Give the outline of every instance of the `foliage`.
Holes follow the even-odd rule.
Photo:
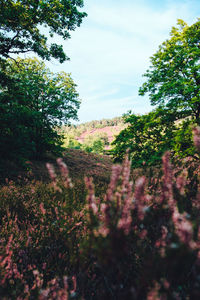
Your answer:
[[[81,143],[78,142],[74,137],[75,136],[69,135],[67,136],[65,136],[64,139],[64,144],[63,146],[70,149],[81,149],[82,147]]]
[[[121,131],[113,142],[114,147],[112,151],[115,161],[123,161],[123,160],[128,148],[133,167],[138,167],[144,164],[150,165],[154,165],[161,162],[161,158],[165,151],[171,149],[173,144],[173,140],[174,132],[176,129],[173,122],[173,117],[171,120],[168,116],[167,121],[164,111],[161,109],[157,109],[145,115],[138,116],[140,115],[130,114],[125,116],[125,122],[128,123],[128,127]]]
[[[47,28],[48,32],[51,38],[55,34],[60,36],[64,39],[70,38],[70,31],[72,31],[81,24],[82,20],[87,14],[78,10],[78,9],[83,7],[83,0],[59,0],[61,1],[51,0],[48,1],[44,0],[1,0],[0,7],[0,60],[10,57],[14,54],[26,53],[32,51],[38,55],[43,59],[49,60],[52,57],[57,59],[61,62],[65,61],[67,57],[63,50],[62,46],[55,43],[49,44],[43,28]]]
[[[191,160],[179,161],[179,166],[172,168],[169,159],[169,152],[163,156],[163,167],[162,176],[141,177],[137,179],[134,188],[130,178],[130,164],[127,157],[122,166],[114,164],[109,186],[105,195],[95,196],[94,185],[91,178],[85,178],[87,197],[83,191],[80,198],[77,194],[77,187],[72,185],[66,166],[61,159],[57,160],[62,175],[60,179],[56,175],[52,165],[47,165],[52,181],[49,185],[33,182],[21,187],[11,182],[0,189],[1,222],[0,265],[1,296],[6,299],[28,298],[43,299],[154,299],[200,299],[200,258],[199,185],[199,162]],[[194,141],[200,152],[200,129],[196,128],[195,132]]]
[[[64,126],[62,128],[66,136],[71,135],[75,137],[79,137],[85,132],[89,132],[93,130],[102,128],[109,127],[114,130],[115,126],[117,126],[121,129],[123,129],[124,125],[123,118],[121,117],[116,117],[111,119],[93,120],[93,121],[80,124],[76,125]]]
[[[149,70],[143,75],[148,79],[139,90],[139,94],[143,95],[148,92],[152,105],[160,104],[165,105],[165,108],[173,111],[177,119],[183,118],[189,116],[197,122],[200,123],[200,64],[199,66],[200,49],[199,45],[200,41],[200,21],[198,18],[198,21],[189,27],[184,21],[178,19],[178,27],[173,27],[171,31],[171,38],[163,43],[159,48],[159,49],[151,58],[151,65]]]
[[[4,72],[11,80],[1,87],[0,96],[0,105],[1,109],[0,116],[1,126],[0,151],[2,157],[11,157],[13,156],[27,158],[43,156],[48,151],[55,151],[59,150],[62,143],[61,138],[55,129],[65,123],[69,123],[70,119],[77,119],[77,113],[80,103],[76,90],[76,86],[73,81],[70,75],[63,72],[55,74],[51,73],[49,69],[45,67],[44,63],[37,60],[36,58],[32,59],[23,59],[17,58],[16,63],[11,60],[7,61]]]
[[[84,143],[80,143],[77,139],[71,132],[70,136],[69,134],[65,134],[64,142],[64,146],[67,148],[72,149],[81,149],[89,153],[93,152],[94,153],[103,154],[105,146],[109,144],[107,134],[105,133],[98,133],[98,132],[95,134],[86,136],[86,137],[83,142]]]
[[[140,166],[144,163],[148,165],[154,165],[160,162],[163,154],[166,150],[172,150],[174,154],[182,157],[191,156],[198,158],[197,152],[193,146],[192,139],[192,128],[200,122],[200,67],[199,63],[200,51],[199,45],[200,39],[200,20],[189,27],[183,20],[178,20],[178,27],[173,27],[171,33],[171,37],[160,46],[158,51],[151,57],[151,66],[144,75],[146,77],[146,81],[139,90],[139,95],[149,94],[152,105],[157,105],[157,108],[152,112],[143,116],[128,115],[125,120],[130,125],[120,133],[114,142],[113,154],[116,161],[122,161],[127,149],[130,148],[130,155],[133,161],[133,166]]]
[[[1,189],[1,226],[1,238],[7,246],[5,249],[2,243],[0,248],[1,256],[0,276],[1,280],[1,297],[16,299],[19,297],[25,298],[46,299],[45,294],[49,295],[48,299],[55,299],[55,297],[49,298],[51,294],[55,293],[61,298],[61,294],[65,300],[69,290],[73,290],[72,278],[71,274],[75,273],[76,265],[76,259],[74,259],[79,252],[78,241],[80,242],[82,233],[78,233],[76,229],[81,228],[82,223],[80,211],[81,207],[81,202],[76,199],[76,203],[72,203],[73,196],[77,198],[77,193],[80,187],[74,187],[73,191],[65,181],[66,176],[62,184],[63,194],[58,190],[54,190],[52,184],[47,185],[37,182],[33,182],[22,188],[16,186],[11,182],[6,186]],[[61,293],[60,285],[65,284]],[[8,209],[8,215],[4,212]],[[69,278],[63,276],[65,273]],[[56,290],[59,290],[58,295]]]
[[[115,117],[111,119],[109,119],[95,120],[78,125],[74,126],[75,129],[78,131],[76,132],[80,134],[87,130],[88,131],[93,130],[91,129],[103,128],[109,126],[109,127],[120,126],[120,127],[123,126],[123,121],[122,117]],[[69,128],[72,129],[74,127]]]
[[[179,122],[181,123],[177,125],[177,130],[176,134],[174,138],[174,146],[173,146],[175,154],[181,157],[194,157],[197,159],[199,159],[199,157],[195,147],[194,146],[192,140],[192,131],[194,127],[195,124],[190,120],[188,119],[183,120],[185,121]]]
[[[0,140],[0,146],[1,164],[5,158],[18,160],[21,163],[27,159],[35,157],[41,157],[48,151],[61,155],[62,136],[58,132],[58,127],[62,124],[68,124],[70,119],[77,119],[77,110],[79,107],[79,102],[78,95],[75,89],[76,87],[70,75],[63,72],[56,74],[51,73],[44,64],[36,59],[16,59],[16,55],[33,52],[43,59],[48,60],[52,58],[58,59],[61,63],[68,59],[61,46],[51,40],[56,35],[61,37],[65,40],[70,38],[70,32],[79,27],[86,13],[81,11],[83,4],[83,0],[52,0],[48,1],[44,0],[2,0],[0,4],[0,120],[1,124],[0,131],[1,135]]]
[[[163,157],[163,178],[149,178],[141,177],[136,182],[134,192],[132,192],[132,182],[129,182],[130,163],[126,160],[123,167],[114,165],[110,184],[103,201],[99,202],[95,197],[92,182],[87,182],[89,193],[88,198],[90,238],[85,251],[84,261],[90,252],[95,261],[91,266],[87,281],[89,285],[87,290],[83,289],[84,297],[88,300],[92,292],[94,299],[182,299],[199,297],[199,280],[195,280],[200,272],[198,255],[199,247],[199,221],[196,217],[199,210],[197,202],[190,197],[197,196],[197,186],[193,186],[195,191],[190,195],[190,185],[185,185],[186,179],[191,184],[197,174],[194,170],[193,177],[189,179],[185,169],[185,174],[175,169],[174,173],[180,173],[177,177],[173,177],[168,154]],[[90,281],[92,274],[96,281]],[[151,184],[147,186],[148,179]]]
[[[92,137],[91,138],[87,138],[81,146],[82,149],[89,153],[93,152],[94,153],[103,154],[104,150],[105,144],[103,140],[104,139]]]
[[[116,117],[112,119],[105,119],[98,121],[93,121],[77,125],[62,126],[62,131],[64,135],[64,146],[68,148],[81,149],[85,150],[85,151],[90,153],[92,152],[102,154],[105,150],[105,148],[109,147],[111,138],[115,135],[121,130],[125,127],[124,123],[121,117]]]

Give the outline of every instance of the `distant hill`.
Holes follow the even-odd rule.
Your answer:
[[[82,145],[86,141],[88,137],[92,137],[92,136],[96,137],[96,136],[101,138],[101,137],[103,138],[104,136],[107,137],[107,145],[105,145],[105,149],[109,149],[110,147],[111,142],[112,142],[117,134],[122,130],[122,126],[120,125],[116,125],[112,126],[108,126],[101,128],[95,128],[91,130],[87,130],[83,132],[80,136],[76,138],[78,142],[80,142]]]
[[[105,119],[97,121],[97,120],[78,125],[67,126],[63,128],[65,139],[65,147],[70,148],[82,149],[88,152],[103,153],[104,150],[108,150],[111,148],[111,144],[115,137],[120,131],[124,129],[126,125],[124,123],[122,117],[116,117],[112,119]]]
[[[92,153],[87,153],[84,151],[77,149],[66,149],[63,155],[63,160],[67,166],[69,171],[69,175],[78,186],[84,186],[84,176],[92,177],[96,180],[98,184],[104,186],[104,184],[109,182],[110,175],[112,163],[112,159],[108,156],[100,155]],[[44,182],[49,182],[50,178],[46,166],[46,162],[53,164],[57,174],[60,174],[60,171],[56,162],[56,158],[51,155],[47,157],[42,161],[34,160],[27,162],[26,167],[21,165],[14,162],[9,161],[5,162],[5,166],[4,170],[0,170],[0,185],[5,183],[6,179],[15,181],[16,182],[31,182],[32,179]],[[30,181],[25,181],[28,179]]]

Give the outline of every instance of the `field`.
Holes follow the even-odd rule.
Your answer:
[[[2,299],[191,299],[200,299],[200,282],[198,274],[200,270],[199,217],[200,213],[199,198],[199,163],[191,159],[179,162],[175,169],[171,166],[169,152],[164,155],[162,169],[131,170],[128,156],[122,165],[113,165],[109,157],[86,153],[80,150],[71,149],[65,152],[63,159],[51,160],[46,170],[44,164],[30,164],[32,171],[29,178],[22,182],[7,181],[0,189],[1,211],[0,277],[1,283],[0,292]]]

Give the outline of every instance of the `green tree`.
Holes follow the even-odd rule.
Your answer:
[[[187,119],[177,124],[177,128],[175,137],[174,138],[174,145],[173,149],[175,154],[176,155],[180,157],[187,157],[189,156],[194,158],[199,159],[198,152],[193,142],[193,128],[195,127],[192,121],[188,119]]]
[[[101,139],[95,139],[93,143],[92,148],[93,149],[92,152],[101,154],[103,153],[105,144],[104,143]]]
[[[93,136],[92,135],[88,135],[84,141],[84,142],[81,147],[83,150],[90,153],[91,152],[101,154],[103,154],[104,150],[105,144],[104,140],[100,137],[99,138],[98,134]]]
[[[153,165],[161,162],[161,158],[165,151],[171,149],[173,145],[173,141],[174,133],[176,129],[173,121],[168,118],[166,127],[166,118],[163,110],[159,108],[147,114],[139,116],[134,114],[130,114],[125,116],[125,123],[128,123],[128,127],[121,131],[112,144],[114,147],[112,151],[115,161],[122,162],[126,153],[127,149],[129,149],[130,157],[132,161],[132,165],[135,167],[140,167],[144,163],[148,165]]]
[[[144,160],[148,165],[157,163],[161,161],[161,157],[166,150],[172,150],[175,154],[183,157],[188,156],[196,157],[196,151],[192,142],[192,127],[196,124],[200,124],[200,19],[189,27],[183,20],[178,20],[178,26],[171,29],[171,37],[162,44],[159,49],[151,58],[151,65],[144,75],[147,80],[139,90],[139,96],[148,93],[152,105],[156,105],[157,109],[148,114],[141,116],[131,115],[126,118],[126,122],[130,125],[120,133],[114,142],[115,147],[113,153],[116,160],[122,160],[125,152],[129,147],[134,166],[141,166]]]
[[[49,44],[47,42],[47,38],[42,28],[46,27],[51,37],[53,37],[55,33],[65,39],[70,38],[70,31],[72,31],[81,24],[82,20],[86,15],[86,12],[81,12],[77,9],[83,7],[83,0],[47,0],[0,0],[0,60],[7,58],[15,54],[34,52],[42,58],[48,60],[52,57],[57,59],[61,62],[65,61],[67,57],[63,50],[62,46],[55,43]]]
[[[44,63],[37,60],[36,58],[32,59],[24,59],[17,58],[16,63],[12,60],[8,60],[6,64],[5,74],[13,79],[7,83],[7,86],[0,86],[0,115],[1,129],[0,148],[1,156],[5,157],[15,154],[17,158],[20,155],[26,158],[42,156],[47,151],[54,151],[59,149],[61,144],[61,138],[56,129],[63,124],[68,124],[71,119],[77,119],[77,111],[80,105],[79,96],[76,91],[76,87],[70,75],[63,72],[55,74],[51,73],[49,69],[45,67]]]
[[[152,105],[164,105],[167,114],[167,110],[173,111],[177,120],[189,116],[197,122],[200,123],[200,18],[198,21],[189,27],[184,21],[178,19],[178,27],[173,27],[171,31],[171,37],[162,44],[159,49],[151,58],[151,66],[144,75],[147,79],[140,89],[138,94],[143,95],[148,92]]]

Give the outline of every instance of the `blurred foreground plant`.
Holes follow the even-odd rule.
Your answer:
[[[130,180],[132,173],[127,155],[123,165],[114,165],[109,186],[105,195],[99,198],[95,196],[95,187],[91,178],[85,178],[86,187],[88,192],[86,198],[78,199],[77,195],[69,177],[67,167],[60,158],[58,162],[61,172],[61,179],[56,175],[52,165],[47,165],[52,181],[51,185],[46,185],[36,182],[20,188],[11,182],[0,190],[1,199],[0,276],[1,285],[0,293],[4,299],[137,299],[200,299],[200,198],[199,175],[199,161],[187,159],[176,167],[172,167],[170,160],[170,155],[168,151],[163,157],[163,165],[162,176],[141,177],[134,179],[135,184]],[[196,128],[194,132],[194,141],[196,146],[200,151],[200,129]]]

